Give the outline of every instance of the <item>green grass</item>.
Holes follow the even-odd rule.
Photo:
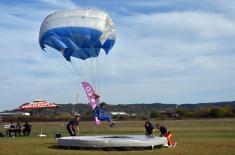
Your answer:
[[[163,124],[169,128],[174,134],[175,139],[178,143],[175,148],[164,148],[152,150],[136,151],[128,151],[124,152],[116,151],[109,152],[103,151],[80,150],[60,149],[56,147],[56,141],[54,138],[54,134],[59,131],[64,136],[68,135],[65,129],[66,123],[56,122],[58,123],[44,123],[44,133],[48,136],[44,138],[37,137],[40,127],[39,123],[32,123],[33,127],[32,134],[28,137],[4,137],[0,138],[0,155],[63,155],[67,154],[74,155],[72,154],[87,155],[98,155],[109,154],[116,155],[120,154],[125,155],[143,155],[141,154],[150,155],[156,154],[167,155],[230,155],[235,154],[235,119],[217,119],[215,120],[178,120],[158,121],[158,123]],[[113,128],[109,128],[107,124],[105,123],[98,127],[93,124],[93,122],[81,122],[81,135],[88,135],[111,134],[144,134],[143,121],[138,121],[134,122],[118,122],[117,126]],[[5,129],[0,129],[2,132]]]

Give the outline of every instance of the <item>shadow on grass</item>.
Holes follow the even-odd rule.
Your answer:
[[[49,146],[48,148],[52,149],[63,150],[76,150],[91,151],[138,151],[151,150],[158,149],[162,148],[162,146],[146,147],[111,147],[113,148],[107,147],[103,148],[87,147],[62,147],[54,144],[54,145]]]

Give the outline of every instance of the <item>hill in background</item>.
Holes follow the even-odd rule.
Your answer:
[[[148,104],[144,103],[132,104],[121,104],[115,105],[109,104],[107,107],[106,111],[109,112],[124,112],[131,115],[135,115],[143,117],[160,117],[159,114],[171,115],[172,114],[179,114],[183,116],[193,115],[202,116],[208,116],[215,111],[217,113],[221,113],[217,115],[224,115],[217,109],[222,109],[224,113],[227,112],[233,113],[233,111],[235,108],[235,101],[230,101],[232,102],[220,102],[208,103],[186,104],[179,104],[181,105],[173,104],[154,103]],[[44,109],[40,112],[44,115],[62,115],[71,114],[74,107],[74,112],[76,112],[83,115],[90,115],[91,111],[89,106],[87,103],[83,103],[73,104],[69,103],[67,104],[59,104],[58,103],[59,107],[55,109]],[[31,111],[31,114],[34,115],[38,114],[38,111]],[[8,112],[14,112],[19,110],[13,109],[15,110],[7,111]],[[164,116],[167,117],[172,117],[170,116]],[[155,115],[153,114],[151,113],[155,113]]]

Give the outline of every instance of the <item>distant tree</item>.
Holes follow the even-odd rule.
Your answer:
[[[197,116],[201,118],[205,118],[210,117],[210,114],[211,108],[207,107],[203,107],[205,108],[200,108],[197,112]]]
[[[127,116],[122,115],[117,118],[119,121],[124,121],[128,119],[128,116]]]
[[[233,116],[232,111],[232,107],[228,105],[224,106],[222,109],[224,112],[225,117],[232,117]]]
[[[160,117],[160,113],[158,111],[154,110],[152,112],[151,110],[150,117],[151,118],[159,118]]]
[[[232,106],[231,109],[232,116],[235,116],[235,106]]]
[[[180,117],[181,115],[181,117],[186,115],[187,111],[183,109],[177,109],[176,112]]]
[[[212,117],[216,117],[216,118],[220,117],[224,117],[225,116],[225,112],[223,108],[212,108],[210,111],[210,116]]]
[[[196,113],[193,111],[189,111],[188,113],[187,111],[186,117],[188,118],[192,118],[196,117]]]
[[[92,110],[90,109],[84,113],[87,115],[91,115],[92,114]]]

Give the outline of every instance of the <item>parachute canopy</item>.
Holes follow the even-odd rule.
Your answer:
[[[75,57],[83,60],[94,57],[98,57],[101,49],[103,49],[107,55],[112,48],[115,42],[115,38],[116,34],[112,21],[108,14],[103,11],[92,9],[76,9],[74,10],[69,10],[57,12],[53,13],[46,17],[41,25],[39,39],[40,46],[44,50],[47,45],[61,52],[67,61],[71,61],[70,56]]]

